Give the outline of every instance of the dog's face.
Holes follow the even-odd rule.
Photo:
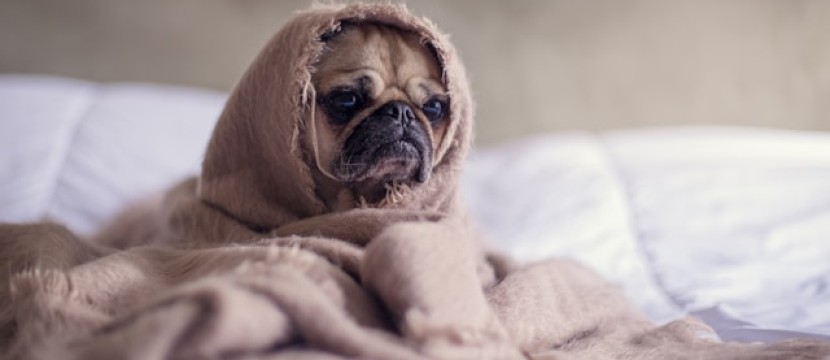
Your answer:
[[[446,130],[449,113],[449,102],[446,89],[441,80],[441,70],[437,58],[420,40],[417,35],[386,26],[363,24],[347,24],[337,33],[325,39],[326,49],[318,63],[312,79],[317,95],[315,127],[318,165],[323,167],[341,183],[358,191],[366,199],[379,196],[390,183],[416,184],[426,182],[432,171],[433,155]]]

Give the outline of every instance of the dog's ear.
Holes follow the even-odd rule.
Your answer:
[[[342,32],[342,27],[338,26],[320,35],[320,41],[326,43],[328,42],[338,35]]]
[[[345,29],[346,28],[354,24],[344,21],[334,25],[330,30],[326,31],[319,36],[319,40],[324,43],[329,42],[341,34],[342,34]]]
[[[432,56],[436,63],[441,64],[442,64],[442,60],[440,56],[439,55],[438,51],[433,43],[429,42],[422,42],[423,45]]]

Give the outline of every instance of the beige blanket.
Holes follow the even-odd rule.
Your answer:
[[[58,224],[0,225],[0,282],[0,350],[10,359],[531,359],[820,359],[830,355],[830,345],[806,339],[773,344],[720,343],[708,327],[690,318],[657,327],[642,317],[615,288],[577,264],[559,259],[521,266],[483,250],[481,239],[467,221],[456,192],[461,165],[470,143],[473,110],[464,70],[452,46],[432,24],[395,5],[351,5],[316,8],[300,14],[272,39],[234,90],[211,140],[200,177],[183,182],[161,200],[132,209],[93,240],[79,239]],[[315,189],[318,176],[310,148],[308,115],[315,97],[310,75],[322,47],[319,36],[338,27],[342,20],[378,22],[417,33],[435,49],[443,68],[452,111],[447,135],[435,155],[431,181],[419,187],[395,186],[382,204],[356,204],[351,211],[334,211]]]

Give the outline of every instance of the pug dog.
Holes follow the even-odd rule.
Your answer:
[[[441,79],[442,73],[436,53],[422,42],[418,35],[395,28],[377,24],[345,23],[337,31],[324,35],[325,49],[315,67],[312,80],[316,95],[313,135],[319,173],[315,175],[324,199],[336,199],[336,203],[327,205],[334,210],[353,208],[355,202],[375,204],[382,203],[392,189],[402,186],[407,187],[417,186],[428,181],[432,172],[433,156],[446,131],[449,106],[447,91]]]

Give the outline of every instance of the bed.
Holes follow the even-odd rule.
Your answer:
[[[552,256],[577,258],[619,285],[650,318],[660,323],[692,313],[710,324],[724,340],[764,341],[794,337],[830,338],[830,133],[750,128],[704,127],[673,127],[593,133],[583,132],[541,134],[475,150],[467,165],[463,186],[465,202],[493,245],[526,263]],[[80,234],[91,234],[128,203],[157,193],[177,180],[197,172],[207,139],[227,94],[218,92],[153,84],[100,84],[72,79],[26,75],[0,75],[0,222],[57,221]]]

